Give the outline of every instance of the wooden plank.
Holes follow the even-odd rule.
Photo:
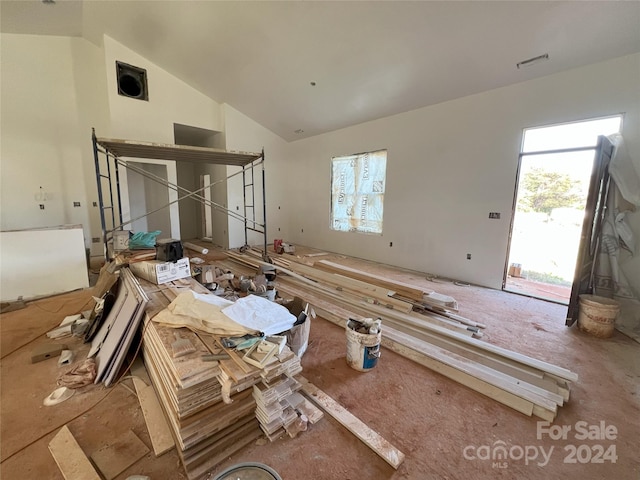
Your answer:
[[[49,443],[48,447],[65,480],[101,480],[101,478],[85,455],[66,425],[65,424]]]
[[[114,442],[102,448],[91,454],[91,459],[96,466],[100,471],[106,480],[112,480],[129,467],[146,455],[149,451],[145,444],[137,437],[133,431],[129,430]]]
[[[468,359],[464,361],[473,369],[477,367],[472,363],[468,364],[468,360],[472,360],[493,369],[491,377],[493,381],[497,378],[505,378],[512,384],[514,378],[521,384],[517,392],[529,398],[535,398],[547,408],[553,409],[546,401],[551,401],[560,406],[566,397],[554,381],[543,378],[542,372],[534,368],[504,357],[496,353],[487,352],[477,345],[466,345],[454,340],[424,329],[420,317],[397,313],[393,315],[390,311],[383,319],[383,338],[386,336],[387,330],[384,325],[389,325],[396,329],[400,329],[404,333],[463,356]],[[280,289],[300,296],[305,297],[319,309],[336,311],[335,306],[330,303],[316,302],[313,294],[306,294],[296,288],[290,288],[288,284],[284,286]],[[345,318],[352,315],[348,312],[341,312],[339,314]],[[508,385],[507,389],[513,389],[512,385]],[[539,399],[541,394],[546,399]],[[480,370],[481,375],[486,373]]]
[[[324,283],[345,289],[365,299],[371,298],[377,300],[379,304],[385,307],[395,309],[407,313],[412,311],[413,305],[404,301],[393,298],[388,295],[390,291],[381,287],[365,282],[344,276],[326,272],[300,264],[292,264],[289,268],[293,271],[312,279],[324,282]]]
[[[232,361],[247,375],[251,375],[256,372],[256,368],[246,363],[242,359],[234,350],[225,348],[218,337],[216,337],[215,340],[217,344],[224,352],[228,354]],[[238,382],[242,380],[242,377],[238,378],[232,377],[236,381]],[[228,363],[222,360],[221,365],[226,366]]]
[[[522,398],[551,411],[556,412],[558,404],[562,405],[563,401],[559,395],[547,391],[542,388],[531,385],[523,381],[465,358],[461,356],[419,340],[398,332],[390,332],[398,338],[405,346],[419,352],[432,359],[461,371],[489,384]]]
[[[425,293],[430,293],[421,288],[410,285],[403,282],[393,280],[356,269],[325,260],[314,263],[314,268],[316,268],[335,273],[383,287],[389,290],[392,290],[416,301],[422,301]]]
[[[302,385],[302,389],[309,397],[313,401],[368,446],[396,470],[404,460],[405,455],[376,432],[370,428],[360,420],[339,404],[331,397],[311,383],[305,378],[299,375],[298,379]]]
[[[143,381],[138,378],[134,377],[133,380],[140,404],[150,437],[155,456],[158,457],[164,453],[172,449],[175,445],[169,426],[163,413],[157,396],[152,385],[146,385]]]
[[[432,326],[453,331],[454,332],[471,337],[477,330],[477,328],[464,326],[456,322],[424,315],[413,315],[376,305],[360,299],[323,287],[319,284],[302,287],[298,284],[287,279],[279,279],[279,290],[283,291],[302,298],[314,305],[319,304],[323,301],[320,296],[330,299],[335,304],[346,305],[348,310],[364,317],[379,317],[383,319],[393,317],[403,321],[422,324],[427,322],[433,324]],[[309,287],[315,288],[313,292],[309,291]],[[313,283],[309,280],[305,278],[306,281]]]
[[[309,402],[305,397],[304,402],[296,407],[305,415],[310,423],[314,424],[324,417],[324,412],[316,407],[313,403]]]
[[[382,338],[382,345],[397,353],[418,363],[479,393],[510,407],[519,412],[529,416],[533,414],[533,403],[478,379],[471,375],[439,362],[405,346],[400,341],[389,338]]]
[[[382,345],[398,354],[430,369],[448,378],[464,385],[484,395],[508,406],[519,412],[529,416],[533,415],[533,403],[525,400],[515,395],[511,394],[477,379],[473,376],[449,366],[436,361],[419,352],[405,346],[392,329],[384,328],[383,330]],[[333,315],[331,312],[318,309],[318,315],[326,320],[339,326],[344,327],[345,321],[340,317]]]

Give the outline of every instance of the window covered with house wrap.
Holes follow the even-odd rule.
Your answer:
[[[387,150],[379,150],[374,152],[370,152],[332,158],[331,228],[338,231],[382,234],[383,222],[383,206],[385,185]]]

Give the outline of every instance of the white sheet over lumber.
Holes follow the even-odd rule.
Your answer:
[[[303,391],[316,403],[330,415],[362,441],[395,469],[404,461],[405,455],[376,432],[370,428],[360,420],[339,404],[331,397],[311,383],[305,378],[301,376],[296,378],[301,382]]]

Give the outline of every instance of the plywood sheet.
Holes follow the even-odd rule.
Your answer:
[[[143,442],[137,437],[133,431],[129,431],[112,443],[98,450],[91,455],[91,459],[98,468],[106,480],[111,480],[117,476],[147,454],[149,450]]]
[[[49,448],[63,476],[67,480],[102,480],[65,424],[51,441],[49,444]]]

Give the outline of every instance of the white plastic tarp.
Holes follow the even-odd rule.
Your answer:
[[[153,317],[153,321],[175,328],[186,327],[195,331],[200,331],[217,335],[225,335],[230,336],[258,333],[253,329],[247,328],[231,319],[223,313],[221,309],[233,304],[214,295],[201,295],[191,291],[187,291],[177,296],[169,306]]]
[[[262,332],[266,335],[274,335],[291,329],[297,318],[284,307],[263,297],[255,295],[249,295],[241,298],[231,305],[223,309],[222,312],[235,322],[249,329],[256,330]]]
[[[340,231],[356,231],[366,233],[382,233],[383,205],[385,186],[387,150],[332,158],[332,205],[331,228]]]

